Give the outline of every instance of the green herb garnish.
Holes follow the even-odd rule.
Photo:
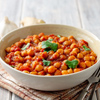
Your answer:
[[[88,49],[84,44],[83,47],[85,51],[90,51],[89,47]]]
[[[16,66],[10,66],[14,68]]]
[[[28,43],[22,48],[21,49],[21,50],[25,50],[29,47],[30,43]]]
[[[43,41],[42,44],[42,48],[46,48],[44,49],[50,48],[49,50],[50,52],[50,49],[54,51],[56,51],[58,46],[59,45],[55,43],[51,43],[50,40],[46,40],[48,41]]]
[[[60,34],[59,36],[58,34],[57,37],[61,38]]]
[[[46,48],[44,51],[48,52],[51,51],[51,48]]]
[[[43,59],[43,63],[45,66],[49,66],[51,62],[52,61],[48,61]]]
[[[65,62],[68,66],[69,68],[73,68],[73,69],[78,65],[78,61],[76,60],[71,60],[73,61],[66,60]]]

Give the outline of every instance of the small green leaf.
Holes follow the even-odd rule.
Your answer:
[[[21,50],[25,50],[29,47],[30,43],[28,43],[22,48],[21,49]]]
[[[51,42],[47,40],[48,41],[43,41],[42,44],[42,48],[46,48],[44,49],[48,48],[52,49],[50,50],[56,51],[58,47],[58,44],[54,43],[51,43]]]
[[[51,62],[52,61],[48,61],[43,59],[43,63],[45,66],[49,66]]]
[[[10,66],[14,68],[16,66]]]
[[[84,44],[83,47],[85,51],[90,51],[89,47],[88,49]]]
[[[68,66],[69,68],[73,68],[73,69],[78,65],[78,61],[76,60],[71,60],[73,61],[66,60],[65,62]]]
[[[47,52],[51,51],[51,48],[47,48],[45,49],[43,50]]]
[[[60,34],[59,36],[58,34],[57,37],[61,38]]]

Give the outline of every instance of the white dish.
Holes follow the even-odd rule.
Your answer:
[[[100,52],[99,54],[100,48],[100,41],[96,36],[89,32],[85,30],[79,29],[74,27],[63,25],[48,24],[45,24],[41,25],[37,25],[29,26],[21,28],[18,29],[11,32],[3,37],[0,42],[0,61],[2,65],[8,73],[12,75],[16,80],[31,88],[33,88],[39,90],[50,91],[54,91],[61,90],[73,87],[81,83],[90,77],[93,73],[99,66],[100,60]],[[46,34],[53,34],[57,35],[57,34],[65,36],[73,35],[77,40],[82,39],[86,40],[89,44],[89,45],[92,49],[97,55],[97,63],[92,66],[91,67],[79,72],[71,74],[66,75],[54,76],[48,76],[32,75],[25,73],[22,72],[15,69],[11,67],[2,60],[4,60],[5,52],[5,48],[18,41],[22,38],[24,38],[29,35],[36,34],[41,33],[39,32],[44,32]]]

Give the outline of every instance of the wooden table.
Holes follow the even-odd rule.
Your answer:
[[[91,32],[93,33],[100,38],[100,0],[0,0],[0,21],[5,17],[3,16],[8,16],[9,19],[13,21],[19,26],[20,26],[20,20],[21,20],[25,17],[29,16],[30,17],[34,17],[45,20],[47,24],[48,23],[62,24],[74,26],[80,28],[86,29]],[[23,100],[14,94],[2,88],[0,88],[0,100]],[[99,96],[100,94],[100,89],[99,91]]]

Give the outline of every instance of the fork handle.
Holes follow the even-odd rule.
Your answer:
[[[84,99],[86,95],[89,91],[88,90],[90,87],[92,83],[90,83],[85,87],[87,88],[83,89],[81,93],[76,100],[84,100]]]
[[[89,100],[93,100],[93,96],[97,85],[98,84],[97,81],[94,85],[94,86],[90,95],[88,99]]]

